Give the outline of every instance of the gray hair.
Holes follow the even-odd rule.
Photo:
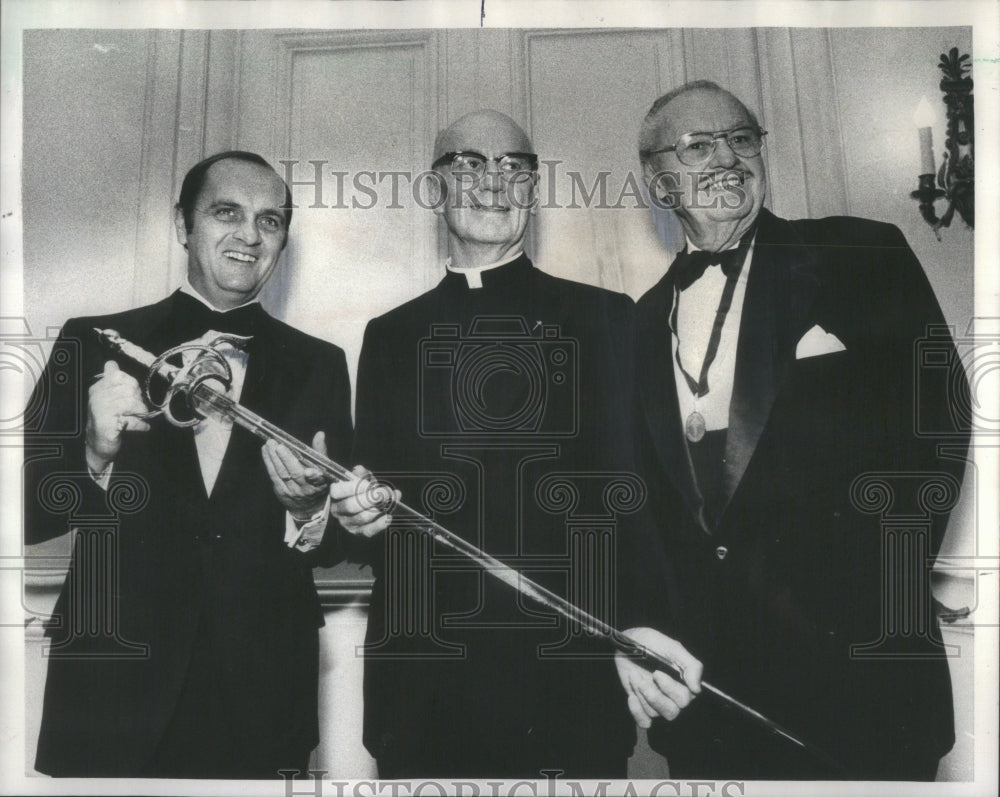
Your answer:
[[[755,114],[736,96],[713,81],[705,80],[695,80],[675,88],[659,97],[652,105],[644,118],[639,131],[638,144],[640,159],[643,163],[647,160],[648,154],[655,146],[655,135],[659,125],[661,111],[673,100],[682,95],[692,91],[703,90],[710,90],[720,92],[729,96],[742,108],[754,126],[760,129],[760,124]]]

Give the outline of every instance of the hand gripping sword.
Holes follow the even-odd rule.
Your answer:
[[[232,381],[231,369],[217,347],[233,340],[232,336],[221,335],[209,344],[183,344],[156,356],[123,338],[114,330],[95,329],[102,344],[147,368],[143,389],[147,402],[156,409],[142,417],[151,418],[162,414],[173,426],[192,426],[209,416],[230,421],[265,441],[274,440],[289,448],[303,463],[317,468],[333,481],[344,481],[357,478],[352,472],[225,395]],[[674,662],[636,642],[617,629],[527,577],[401,501],[395,503],[392,489],[372,478],[366,491],[366,500],[385,511],[409,520],[417,530],[453,551],[466,557],[486,572],[537,604],[559,614],[591,636],[602,639],[622,653],[648,669],[661,671],[681,682],[684,675]],[[844,773],[845,767],[824,751],[805,741],[761,713],[702,679],[701,686],[706,692],[769,731],[785,739],[837,773]],[[154,397],[154,376],[166,383],[166,391],[158,398]],[[178,398],[182,398],[190,417],[178,417],[175,410]],[[169,361],[179,359],[186,351],[194,354],[187,364],[178,365]]]

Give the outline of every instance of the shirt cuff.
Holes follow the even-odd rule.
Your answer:
[[[318,547],[323,540],[331,505],[331,499],[328,492],[324,507],[316,513],[299,527],[297,523],[290,512],[286,512],[286,521],[284,541],[287,546],[303,552],[308,552]]]
[[[88,466],[88,472],[91,478],[100,488],[106,492],[109,486],[113,466],[113,462],[109,462],[107,466],[99,473],[95,472]]]

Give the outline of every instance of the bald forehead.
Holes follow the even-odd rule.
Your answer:
[[[680,94],[658,110],[654,124],[661,134],[673,138],[692,132],[711,132],[730,129],[754,124],[753,118],[743,104],[735,97],[724,90],[705,88],[699,88]]]
[[[273,170],[259,164],[237,159],[225,159],[212,164],[206,175],[206,179],[199,196],[200,199],[209,189],[243,193],[254,197],[255,201],[262,205],[269,204],[281,209],[285,198],[285,184]]]
[[[461,118],[440,132],[435,143],[434,160],[448,152],[474,150],[487,155],[495,155],[513,152],[535,152],[529,137],[513,120],[498,112],[485,110],[471,113]]]

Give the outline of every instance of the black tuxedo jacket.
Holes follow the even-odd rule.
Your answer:
[[[212,495],[206,495],[192,432],[155,419],[150,432],[127,434],[105,493],[89,477],[84,456],[87,390],[108,357],[92,328],[110,328],[154,354],[193,338],[177,293],[156,304],[110,316],[69,320],[65,326],[31,402],[45,406],[44,424],[25,439],[25,541],[32,544],[79,528],[69,574],[48,630],[52,643],[36,766],[40,771],[61,776],[122,776],[139,774],[149,762],[174,711],[186,677],[216,677],[214,688],[230,716],[235,760],[218,764],[229,772],[275,773],[279,766],[298,764],[317,743],[318,628],[323,621],[310,569],[316,564],[331,564],[338,554],[332,525],[319,549],[305,555],[284,545],[285,511],[276,499],[259,451],[263,441],[235,426]],[[332,457],[346,457],[351,445],[350,388],[342,350],[295,330],[262,312],[251,341],[241,403],[306,442],[324,429]],[[215,675],[190,673],[192,660]],[[134,365],[118,357],[122,369],[135,372]]]
[[[787,221],[761,211],[740,325],[734,386],[724,460],[725,507],[715,528],[706,523],[679,414],[668,324],[674,289],[670,272],[637,303],[637,331],[643,366],[638,369],[643,473],[651,496],[648,535],[638,560],[646,593],[633,606],[629,624],[653,625],[675,637],[704,662],[706,679],[842,760],[848,770],[836,773],[701,696],[673,723],[657,723],[651,736],[678,775],[747,778],[916,778],[914,762],[935,760],[954,743],[949,670],[931,604],[928,576],[961,482],[969,425],[951,416],[943,379],[927,378],[925,348],[936,349],[938,371],[960,375],[951,383],[961,389],[963,378],[949,334],[929,335],[929,327],[944,321],[919,263],[896,227],[856,218]],[[839,339],[845,350],[797,359],[797,344],[815,325]]]
[[[608,619],[615,591],[611,578],[617,522],[641,500],[632,468],[630,435],[632,302],[622,295],[548,276],[523,258],[484,273],[482,289],[468,289],[464,276],[449,273],[435,289],[368,323],[359,367],[355,459],[402,490],[404,501],[555,591]],[[380,777],[539,777],[542,769],[560,769],[568,776],[622,776],[636,737],[608,647],[590,640],[443,547],[431,546],[399,517],[369,552],[376,574],[368,626],[365,672],[365,744],[379,762]]]

